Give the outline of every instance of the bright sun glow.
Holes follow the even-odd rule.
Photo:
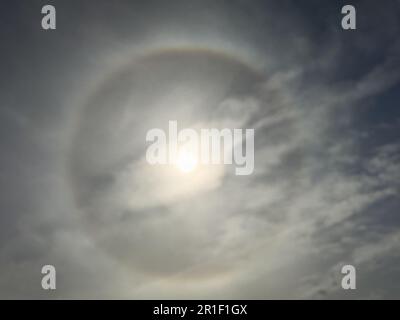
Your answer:
[[[192,171],[196,168],[198,161],[197,162],[197,157],[192,153],[184,149],[183,149],[179,151],[178,156],[176,161],[176,165],[180,171],[184,173],[188,173]]]

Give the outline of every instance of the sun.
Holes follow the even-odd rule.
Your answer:
[[[191,152],[184,148],[183,148],[178,152],[178,156],[176,160],[176,165],[179,170],[184,173],[188,173],[193,171],[197,166],[198,162],[198,160],[194,153]]]

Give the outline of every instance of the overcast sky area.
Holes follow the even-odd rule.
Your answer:
[[[400,298],[400,107],[400,1],[242,0],[218,1],[114,1],[92,0],[74,1],[2,0],[0,4],[0,189],[0,299],[96,299],[379,299]],[[145,160],[147,131],[153,128],[168,128],[168,120],[177,120],[179,128],[255,128],[255,167],[252,175],[237,176],[232,165],[210,166],[186,175],[166,166],[150,166]],[[56,6],[57,30],[41,29],[41,7],[47,3]],[[342,30],[342,5],[353,4],[357,11],[357,30]],[[348,263],[357,269],[357,290],[343,290],[341,268]],[[42,290],[42,265],[54,265],[57,272],[57,290]]]

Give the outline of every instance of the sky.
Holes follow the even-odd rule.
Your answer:
[[[88,0],[76,1],[2,0],[0,6],[0,191],[0,299],[400,299],[400,198],[400,110],[397,105],[400,97],[400,1],[233,0],[229,1],[119,1]],[[246,176],[235,175],[232,165],[209,165],[185,174],[167,166],[150,166],[145,160],[148,129],[166,128],[175,119],[180,128],[255,128],[254,173]],[[357,30],[341,29],[341,7],[351,3],[357,10]],[[342,290],[341,267],[350,264],[357,269],[357,290]],[[41,29],[41,8],[48,3],[56,8],[56,30]],[[50,264],[56,268],[57,290],[42,290],[42,266]]]

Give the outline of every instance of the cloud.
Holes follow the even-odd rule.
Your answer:
[[[344,298],[397,297],[400,293],[390,285],[390,279],[377,276],[386,270],[395,278],[399,272],[389,267],[399,258],[395,253],[399,235],[380,212],[388,210],[394,215],[398,207],[399,155],[398,140],[376,144],[368,143],[375,133],[369,130],[366,138],[357,122],[358,115],[369,112],[365,105],[379,105],[379,97],[398,84],[398,43],[383,46],[384,58],[378,59],[374,53],[366,54],[368,63],[355,64],[353,72],[337,70],[342,63],[355,63],[365,42],[352,44],[355,53],[348,53],[346,35],[337,31],[334,25],[312,31],[319,24],[300,11],[290,14],[271,3],[252,5],[235,3],[227,8],[216,4],[207,26],[202,19],[210,13],[204,8],[196,14],[185,7],[195,18],[186,31],[180,27],[189,19],[171,11],[142,9],[161,18],[150,25],[141,17],[138,31],[130,31],[131,21],[123,14],[116,26],[105,17],[94,16],[84,31],[97,36],[95,43],[87,43],[82,50],[104,49],[93,57],[92,75],[96,81],[76,80],[83,87],[74,89],[64,104],[57,106],[64,111],[49,115],[50,105],[45,105],[37,120],[23,109],[5,108],[2,112],[15,121],[14,134],[3,151],[15,150],[6,161],[16,175],[4,174],[12,183],[2,182],[3,190],[11,190],[13,196],[3,203],[3,220],[12,232],[0,248],[1,297],[80,298]],[[168,120],[177,120],[180,127],[255,128],[255,170],[253,175],[240,177],[228,166],[206,167],[187,177],[169,167],[151,167],[144,161],[147,129],[168,127]],[[350,263],[358,269],[360,290],[350,295],[340,289],[340,265]],[[57,292],[52,296],[39,288],[41,265],[54,263],[59,279]],[[181,48],[157,50],[139,35],[147,25],[162,48],[172,37]],[[113,53],[104,47],[111,42],[129,54]],[[288,36],[283,38],[267,17],[283,26]],[[67,97],[61,85],[51,96]],[[139,49],[126,44],[133,39],[144,46]],[[218,39],[231,45],[214,50]],[[333,19],[333,10],[321,17]],[[74,70],[79,70],[77,62],[70,62]],[[27,149],[27,137],[34,145]],[[298,8],[288,0],[288,8]],[[105,19],[103,30],[97,24]],[[368,39],[368,35],[361,29],[360,34]],[[261,56],[252,64],[247,61]]]

